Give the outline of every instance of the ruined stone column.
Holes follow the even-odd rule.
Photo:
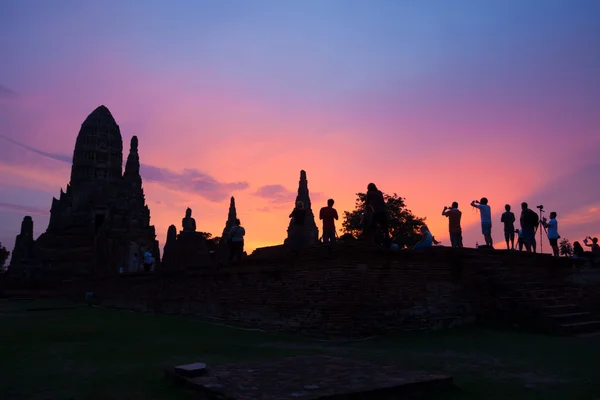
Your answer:
[[[235,200],[233,195],[230,200],[230,204],[228,213],[228,217],[222,234],[219,246],[219,250],[218,259],[222,262],[227,262],[229,258],[229,248],[227,244],[230,234],[231,229],[235,224],[237,217],[237,213],[236,209]]]
[[[298,234],[302,234],[304,237],[302,241],[305,245],[317,244],[319,238],[319,234],[317,226],[315,222],[314,215],[311,207],[311,203],[309,195],[307,176],[305,170],[300,170],[300,176],[298,192],[296,199],[296,203],[300,201],[303,203],[306,213],[303,232],[297,232],[294,228],[292,219],[290,221],[287,232],[288,232],[286,242],[290,242],[292,239],[292,235]]]

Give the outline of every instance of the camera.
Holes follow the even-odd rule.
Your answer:
[[[477,200],[473,200],[472,203],[474,203],[478,204],[480,202]]]
[[[541,210],[545,207],[542,205],[537,205],[539,206],[535,207]]]

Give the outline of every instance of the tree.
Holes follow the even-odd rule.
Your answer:
[[[573,247],[570,242],[567,238],[565,238],[560,241],[559,248],[559,253],[564,256],[571,257],[573,254]]]
[[[4,265],[10,254],[10,252],[0,243],[0,269],[4,267]]]
[[[207,232],[199,232],[204,238],[206,241],[207,247],[209,251],[214,251],[216,252],[218,250],[221,238],[222,237],[216,236],[218,237],[212,237],[212,234]]]
[[[406,206],[403,198],[394,193],[393,195],[383,194],[387,205],[388,222],[389,230],[393,242],[399,245],[401,248],[405,246],[413,246],[421,240],[421,236],[418,229],[424,224],[425,218],[421,218],[414,215]],[[342,226],[342,230],[345,234],[349,234],[356,238],[360,236],[362,232],[362,228],[360,224],[361,219],[361,215],[365,207],[366,193],[357,193],[357,198],[355,204],[355,210],[351,212],[345,211]]]

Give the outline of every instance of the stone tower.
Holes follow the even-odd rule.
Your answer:
[[[231,229],[235,224],[237,217],[237,213],[236,209],[235,200],[233,195],[230,200],[230,204],[228,213],[228,217],[224,227],[219,246],[219,260],[225,262],[229,259],[229,248],[227,244],[230,234]]]
[[[33,221],[31,216],[25,216],[22,222],[20,234],[16,237],[14,249],[13,249],[9,271],[12,273],[24,273],[24,270],[32,266],[32,263],[35,259],[35,241],[33,237]]]
[[[123,144],[119,127],[108,109],[102,105],[95,109],[84,121],[77,136],[73,158],[70,186],[76,188],[87,185],[92,185],[98,182],[110,182],[116,184],[121,180]]]
[[[304,240],[301,242],[307,245],[311,245],[317,243],[319,238],[319,233],[316,225],[309,195],[307,176],[305,170],[300,170],[300,176],[298,192],[296,199],[296,203],[301,200],[306,210],[306,218],[304,228]],[[291,220],[287,231],[288,233],[287,237],[289,241],[293,230],[292,221]]]
[[[36,241],[36,257],[42,269],[56,271],[66,275],[75,274],[98,274],[117,273],[122,266],[125,271],[131,271],[130,261],[135,253],[140,260],[145,251],[151,252],[156,260],[160,260],[154,227],[150,225],[150,211],[146,205],[139,171],[138,138],[132,138],[124,175],[122,174],[123,144],[119,127],[108,109],[104,106],[99,106],[84,120],[76,140],[70,182],[65,191],[61,189],[59,198],[52,200],[48,229]]]

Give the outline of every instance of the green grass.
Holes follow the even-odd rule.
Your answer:
[[[394,336],[353,343],[328,343],[284,335],[278,335],[240,330],[203,323],[193,319],[115,311],[98,308],[56,309],[45,311],[27,311],[33,308],[62,306],[61,302],[0,300],[0,399],[186,399],[197,398],[194,393],[172,385],[162,374],[165,367],[185,363],[200,361],[210,364],[308,354],[323,354],[378,361],[391,361],[412,369],[446,373],[454,377],[458,390],[436,398],[445,399],[600,399],[599,367],[600,359],[600,339],[559,338],[471,329]]]

